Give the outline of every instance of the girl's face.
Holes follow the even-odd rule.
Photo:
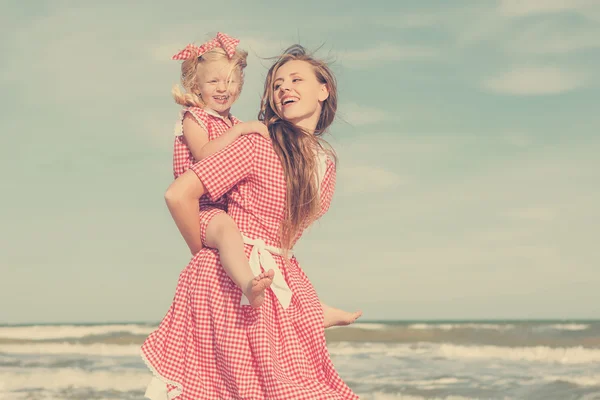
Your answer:
[[[314,71],[314,67],[306,61],[298,60],[292,60],[284,64],[278,68],[275,74],[273,82],[273,98],[278,114],[284,119],[311,132],[315,130],[321,113],[321,104],[328,98],[329,93],[326,85],[318,81]]]
[[[234,68],[234,64],[226,60],[209,61],[204,63],[198,75],[198,79],[201,98],[208,108],[212,109],[224,117],[228,117],[231,106],[238,98],[240,91],[241,76],[239,70]]]

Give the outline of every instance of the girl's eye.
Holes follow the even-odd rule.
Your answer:
[[[292,81],[292,82],[296,82],[302,80],[299,78],[294,78]]]
[[[278,90],[280,87],[280,85],[278,84],[274,86],[274,90]]]

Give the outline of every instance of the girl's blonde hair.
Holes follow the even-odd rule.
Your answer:
[[[281,161],[284,171],[286,183],[286,197],[285,214],[280,233],[283,250],[291,249],[299,234],[320,215],[320,207],[318,173],[319,164],[318,153],[323,151],[336,160],[335,154],[326,141],[321,137],[334,120],[337,109],[337,83],[334,75],[325,62],[317,59],[307,53],[301,45],[294,45],[286,50],[277,60],[268,72],[258,118],[267,125],[275,150]],[[276,73],[281,66],[292,60],[303,61],[311,65],[318,81],[326,86],[329,92],[329,96],[322,104],[320,115],[314,134],[303,129],[284,119],[276,110],[273,84]]]
[[[232,74],[239,73],[240,80],[239,84],[238,97],[241,92],[244,81],[244,69],[247,65],[247,52],[237,48],[234,55],[230,60],[223,48],[215,48],[205,53],[199,57],[192,57],[182,62],[181,69],[181,83],[184,90],[180,89],[179,85],[175,85],[172,90],[172,94],[176,103],[186,107],[193,106],[203,108],[205,104],[201,97],[198,77],[202,70],[204,64],[212,61],[227,60],[232,64],[232,68],[228,76],[231,77]]]

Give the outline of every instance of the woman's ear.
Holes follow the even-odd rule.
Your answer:
[[[319,98],[318,96],[319,101],[325,101],[329,96],[329,92],[328,88],[326,84],[322,84],[321,87],[319,94]]]

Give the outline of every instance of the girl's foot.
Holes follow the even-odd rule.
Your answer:
[[[274,275],[274,271],[272,269],[267,272],[264,272],[257,276],[252,280],[246,293],[244,293],[248,299],[250,304],[254,308],[259,308],[263,304],[265,297],[265,290],[272,284]]]

